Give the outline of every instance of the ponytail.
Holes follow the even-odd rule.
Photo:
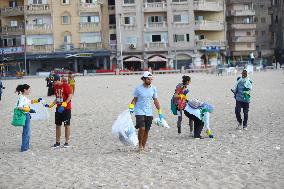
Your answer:
[[[29,85],[25,84],[21,85],[19,85],[16,87],[16,91],[14,92],[18,93],[18,96],[20,93],[24,93],[24,91],[29,89],[31,87]]]

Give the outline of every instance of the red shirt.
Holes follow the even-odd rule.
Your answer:
[[[67,83],[62,83],[64,84],[55,84],[54,87],[54,91],[57,103],[57,107],[60,107],[62,102],[66,102],[67,99],[70,94],[72,94],[70,87]],[[67,103],[67,107],[64,109],[71,109],[71,100]]]

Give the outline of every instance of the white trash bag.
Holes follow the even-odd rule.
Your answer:
[[[164,118],[160,119],[161,118],[156,118],[155,117],[154,122],[157,126],[168,128],[170,128],[170,126],[169,126]]]
[[[36,103],[38,104],[31,104],[30,107],[31,109],[35,110],[36,113],[32,113],[30,114],[31,116],[31,120],[48,120],[49,118],[49,113],[46,107],[43,107],[45,106],[41,103]]]
[[[138,142],[138,138],[133,124],[129,110],[128,109],[126,110],[120,114],[119,115],[117,119],[112,126],[112,133],[116,135],[123,144],[129,146],[137,146]]]

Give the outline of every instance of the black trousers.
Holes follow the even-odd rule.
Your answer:
[[[249,108],[249,104],[248,102],[244,102],[238,101],[236,100],[235,114],[238,122],[240,123],[238,124],[242,124],[241,111],[242,108],[243,110],[244,118],[243,123],[243,127],[247,127],[248,116]]]
[[[200,119],[186,111],[184,111],[184,114],[190,119],[194,121],[194,138],[201,138],[201,134],[204,124]]]

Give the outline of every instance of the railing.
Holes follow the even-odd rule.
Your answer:
[[[123,28],[126,30],[135,30],[136,29],[136,25],[123,25]]]
[[[122,7],[123,12],[136,12],[136,4],[123,4]]]
[[[48,34],[53,32],[53,28],[52,24],[41,24],[39,25],[26,25],[26,34]]]
[[[158,12],[162,11],[166,11],[167,6],[166,2],[162,1],[164,2],[149,3],[145,2],[147,3],[144,3],[144,11],[153,11],[157,12],[158,10]]]
[[[82,32],[94,32],[101,31],[101,24],[99,23],[89,22],[85,22],[87,23],[79,23],[79,31]]]
[[[170,4],[172,8],[172,9],[179,10],[188,10],[189,6],[188,8],[189,3],[187,1],[185,2],[171,2]]]
[[[218,12],[223,10],[223,3],[221,2],[215,2],[204,0],[194,0],[193,4],[194,8],[194,10],[200,10],[209,11],[213,11]]]
[[[174,28],[185,28],[190,26],[190,23],[188,22],[174,22]]]
[[[79,11],[82,12],[100,12],[100,4],[98,3],[80,3],[78,7]]]
[[[24,26],[22,25],[18,25],[20,26],[5,26],[1,28],[2,32],[2,34],[7,35],[5,34],[12,35],[19,35],[24,34]]]
[[[167,28],[167,24],[164,20],[164,22],[147,22],[145,25],[146,29],[158,30],[165,29]]]
[[[240,36],[236,37],[232,37],[232,42],[256,42],[256,38],[251,36]]]
[[[230,27],[233,29],[256,29],[256,24],[252,23],[233,23],[235,24],[231,24]]]
[[[26,51],[32,53],[49,53],[54,51],[54,47],[53,44],[46,44],[44,45],[27,45],[26,47]]]
[[[168,43],[164,42],[149,42],[145,44],[147,49],[150,50],[166,50],[168,46]]]
[[[80,50],[83,50],[81,49],[86,50],[93,50],[102,49],[102,42],[98,42],[96,43],[80,43]]]
[[[27,5],[25,8],[27,14],[50,14],[51,12],[51,6],[48,4],[30,4],[32,5]]]
[[[115,30],[116,28],[116,24],[109,24],[109,29],[111,30]]]
[[[205,48],[209,46],[220,47],[225,47],[226,44],[225,41],[218,41],[202,40],[197,40],[196,43],[196,47],[199,49]]]
[[[23,15],[24,13],[24,6],[18,6],[16,7],[12,7],[2,8],[0,11],[0,15],[3,17],[8,16],[12,16]]]
[[[229,15],[234,16],[254,16],[255,14],[255,10],[251,9],[247,9],[249,10],[229,10]]]
[[[199,20],[201,21],[197,20],[196,20],[195,23],[195,30],[210,30],[214,31],[219,30],[224,30],[224,22],[216,21],[215,21]]]

